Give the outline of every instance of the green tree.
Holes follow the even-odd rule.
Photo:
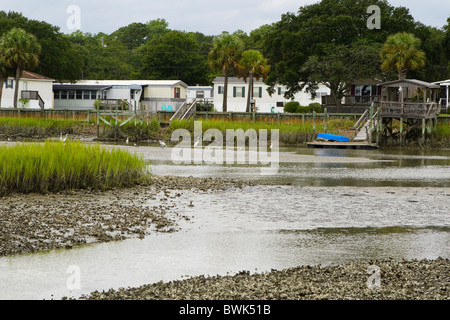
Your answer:
[[[149,28],[147,24],[141,23],[132,23],[127,26],[121,28],[111,34],[112,37],[114,37],[127,47],[130,51],[131,50],[135,49],[141,46],[146,42],[149,35]]]
[[[20,28],[35,36],[41,46],[41,52],[39,58],[40,63],[34,71],[37,73],[62,81],[63,80],[74,81],[80,78],[84,59],[83,55],[80,55],[77,47],[73,46],[69,38],[64,34],[60,32],[59,27],[53,26],[43,21],[31,20],[16,12],[8,12],[0,11],[0,37],[13,28]]]
[[[189,84],[205,84],[206,80],[205,75],[207,71],[208,67],[206,58],[200,54],[199,47],[193,35],[185,32],[171,30],[160,37],[152,39],[139,49],[142,59],[142,67],[140,76],[149,79],[174,79],[181,80]]]
[[[148,40],[151,40],[155,38],[158,38],[164,35],[168,32],[172,30],[169,29],[169,24],[165,19],[157,18],[159,19],[152,20],[148,22],[147,23],[148,32],[149,32],[148,36]]]
[[[39,64],[39,55],[41,51],[41,47],[35,36],[19,28],[14,28],[7,32],[0,41],[0,61],[7,67],[14,68],[16,72],[15,76],[14,99],[14,107],[17,108],[19,82],[24,70],[32,70]]]
[[[407,9],[402,7],[395,8],[384,0],[323,0],[314,4],[304,6],[300,8],[297,14],[291,13],[284,14],[281,20],[272,25],[264,37],[264,48],[263,53],[271,66],[271,72],[266,82],[270,87],[273,94],[275,86],[282,84],[287,87],[286,98],[292,98],[295,93],[303,89],[304,83],[309,81],[311,69],[302,67],[312,56],[325,59],[329,52],[329,45],[350,47],[357,40],[365,40],[373,46],[378,46],[385,42],[388,35],[403,31],[412,32],[416,26],[414,20]],[[370,30],[367,26],[367,20],[370,16],[367,12],[367,8],[371,5],[380,6],[382,26],[381,30]]]
[[[243,44],[241,40],[236,35],[232,35],[227,32],[223,32],[222,34],[213,39],[213,47],[210,52],[208,56],[209,62],[210,67],[214,70],[220,71],[225,78],[223,97],[223,112],[227,112],[228,79],[229,75],[234,69],[241,56],[243,49]]]
[[[114,79],[130,79],[133,71],[130,61],[134,56],[126,46],[115,36],[109,35],[102,33],[97,34],[83,33],[79,31],[72,33],[69,37],[75,50],[79,51],[79,55],[82,59],[82,69],[79,77],[83,79],[103,79],[107,80]]]
[[[379,47],[370,45],[363,41],[357,41],[351,46],[337,45],[331,44],[326,48],[321,56],[310,56],[306,63],[302,67],[302,71],[309,75],[309,79],[303,83],[307,87],[306,91],[311,93],[314,98],[318,83],[322,83],[330,89],[331,94],[335,99],[338,113],[342,111],[341,101],[349,87],[355,80],[374,76],[378,72],[379,60],[378,55],[379,51]]]
[[[417,23],[416,28],[414,31],[414,35],[421,40],[421,50],[426,54],[426,68],[424,68],[409,72],[411,78],[419,79],[430,82],[434,82],[438,80],[447,79],[447,71],[448,59],[446,55],[445,42],[445,30],[438,29],[434,27],[427,26],[421,23]]]
[[[445,33],[445,36],[443,46],[446,58],[448,61],[448,68],[447,66],[448,77],[450,77],[450,16],[447,20],[447,24],[445,25],[443,29]]]
[[[267,35],[272,31],[273,27],[273,25],[269,25],[267,24],[251,31],[249,36],[247,40],[247,46],[252,49],[261,51],[261,53],[264,49],[264,40]]]
[[[254,94],[254,81],[255,77],[258,81],[261,78],[266,79],[270,71],[270,67],[261,52],[257,50],[247,50],[242,53],[242,56],[237,65],[238,77],[242,77],[245,81],[249,80],[246,112],[250,112],[251,100],[253,100]]]
[[[422,68],[425,66],[426,57],[424,52],[420,50],[421,41],[412,34],[403,32],[388,37],[380,52],[380,57],[382,61],[381,68],[385,71],[398,71],[398,79],[405,79],[409,70],[414,70]]]

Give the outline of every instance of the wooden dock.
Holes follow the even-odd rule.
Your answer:
[[[335,142],[319,141],[315,141],[313,142],[307,143],[309,149],[310,148],[335,149],[349,149],[370,150],[375,150],[380,148],[375,144],[372,144],[364,142]]]

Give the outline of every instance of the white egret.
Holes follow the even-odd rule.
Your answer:
[[[163,141],[159,141],[159,143],[161,147],[161,148],[165,148],[166,146],[166,145]]]

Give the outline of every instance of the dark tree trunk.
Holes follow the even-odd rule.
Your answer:
[[[336,109],[337,113],[342,113],[342,103],[341,101],[342,97],[340,98],[338,97],[340,96],[335,93],[332,93],[333,96],[335,100],[336,104]]]
[[[246,111],[247,113],[253,111],[252,109],[251,111],[251,100],[252,100],[254,95],[253,94],[253,79],[254,77],[253,72],[250,72],[249,84],[248,91],[247,104]]]
[[[3,78],[0,78],[0,109],[1,107],[1,103],[2,99],[3,89],[4,82]]]
[[[22,73],[22,71],[20,67],[17,67],[16,72],[15,82],[14,95],[14,108],[17,108],[18,100],[18,98],[19,84]]]
[[[227,112],[227,105],[228,87],[228,71],[225,67],[224,71],[225,79],[224,83],[223,102],[223,112]]]

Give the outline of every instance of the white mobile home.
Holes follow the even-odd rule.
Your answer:
[[[441,99],[443,99],[443,108],[445,108],[445,112],[449,113],[450,111],[450,79],[448,80],[446,80],[433,83],[436,84],[440,85],[442,89],[441,92]]]
[[[214,95],[214,90],[212,86],[189,86],[187,89],[187,99],[190,101],[194,99],[200,100],[204,100],[212,102]]]
[[[73,84],[54,84],[55,106],[58,109],[78,110],[95,109],[94,104],[96,100],[109,101],[121,100],[127,102],[132,109],[143,110],[153,113],[162,110],[175,110],[186,101],[186,92],[188,86],[181,81],[175,80],[83,80]]]
[[[275,89],[276,91],[271,97],[267,91],[268,86],[262,81],[254,80],[254,99],[257,111],[257,112],[268,113],[283,113],[285,104],[292,100],[284,98],[284,94],[286,91],[286,87],[282,86],[277,86]],[[228,86],[228,103],[227,111],[232,112],[246,112],[248,89],[248,82],[246,82],[242,79],[230,76]],[[319,85],[316,98],[312,100],[310,94],[303,91],[296,94],[293,100],[298,102],[303,106],[307,106],[311,103],[321,103],[321,97],[330,94],[330,90],[324,85]],[[218,77],[213,81],[214,85],[214,106],[219,111],[223,111],[224,77]]]
[[[18,101],[17,108],[35,109],[39,109],[43,108],[48,109],[52,109],[54,106],[52,86],[55,80],[51,78],[27,71],[24,71],[19,83],[18,100],[24,99],[22,102]],[[14,88],[16,84],[14,77],[9,77],[4,83],[0,105],[3,108],[14,108]]]

